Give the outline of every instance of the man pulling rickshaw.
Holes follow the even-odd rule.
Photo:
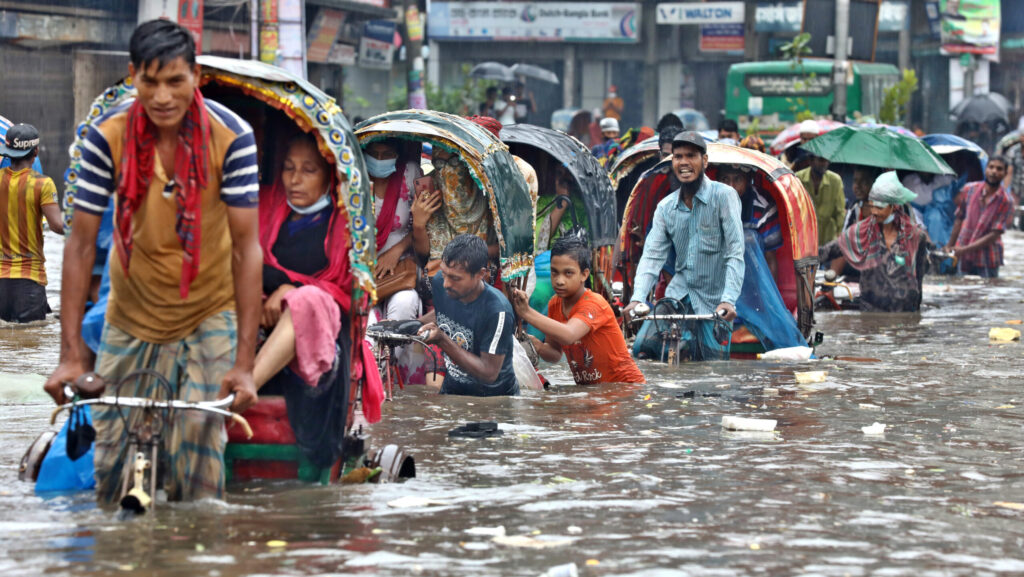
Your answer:
[[[253,367],[260,310],[261,249],[258,240],[258,175],[256,145],[251,127],[225,107],[201,97],[193,36],[187,29],[164,19],[141,24],[131,37],[129,74],[138,91],[137,98],[111,110],[88,130],[71,231],[65,250],[61,302],[62,345],[60,363],[44,387],[57,402],[65,400],[65,383],[75,381],[89,369],[80,330],[101,216],[113,200],[117,215],[114,236],[117,256],[111,267],[111,291],[106,326],[95,365],[98,373],[116,381],[133,370],[146,367],[165,377],[175,400],[196,403],[234,395],[233,409],[240,412],[256,401]],[[175,431],[163,440],[171,463],[164,476],[168,497],[173,500],[223,497],[225,478],[223,454],[226,440],[222,418],[210,413],[191,412],[176,423]],[[125,439],[133,424],[122,421],[118,407],[101,407],[94,411],[97,491],[101,500],[114,500],[127,459]],[[164,393],[140,387],[138,396],[155,396]]]

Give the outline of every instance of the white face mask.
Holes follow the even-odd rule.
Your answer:
[[[286,198],[287,205],[296,213],[302,215],[306,215],[313,214],[322,210],[328,206],[330,202],[329,187],[322,196],[316,201],[310,205],[305,207],[299,207],[293,204]]]
[[[883,224],[891,224],[895,219],[895,212],[892,212],[885,220],[884,218]]]

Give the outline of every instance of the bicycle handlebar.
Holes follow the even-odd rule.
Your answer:
[[[234,423],[242,427],[247,439],[252,438],[253,432],[246,419],[239,414],[228,410],[236,397],[233,393],[224,398],[213,401],[192,402],[177,400],[168,400],[164,401],[141,397],[102,396],[95,398],[78,400],[60,405],[52,412],[50,421],[51,425],[55,424],[57,416],[63,411],[80,406],[93,405],[166,410],[194,410],[203,411],[227,417]],[[64,394],[68,398],[75,398],[75,389],[69,384],[65,384]]]

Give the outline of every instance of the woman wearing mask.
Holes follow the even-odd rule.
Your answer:
[[[870,207],[871,218],[864,218],[842,232],[839,238],[819,248],[819,259],[823,262],[831,261],[831,269],[840,275],[846,263],[860,271],[861,311],[904,312],[915,312],[920,309],[922,280],[927,268],[927,249],[930,242],[924,230],[913,222],[902,207],[916,198],[914,193],[902,185],[893,170],[880,175],[871,187],[867,203]]]
[[[292,374],[310,387],[331,380],[338,365],[339,350],[337,345],[342,313],[349,309],[351,284],[347,247],[348,230],[344,218],[339,219],[336,172],[319,152],[314,136],[301,134],[289,140],[279,177],[269,189],[262,191],[259,208],[260,242],[263,252],[263,287],[264,301],[260,326],[270,334],[256,356],[254,377],[258,389],[288,366]]]
[[[374,311],[377,320],[407,320],[419,318],[421,312],[421,301],[415,288],[418,277],[418,268],[413,250],[412,221],[412,207],[415,179],[422,175],[418,163],[401,154],[401,142],[395,139],[371,142],[364,147],[364,158],[370,178],[375,203],[377,264],[374,275],[377,283],[378,304]],[[398,368],[404,383],[423,383],[423,356],[412,345],[397,349]]]

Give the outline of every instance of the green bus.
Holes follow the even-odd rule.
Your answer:
[[[746,131],[755,118],[759,119],[759,133],[765,136],[773,136],[795,122],[795,111],[808,109],[817,117],[830,116],[833,101],[832,60],[806,59],[795,69],[789,60],[739,63],[730,66],[726,81],[726,117],[736,119],[742,131]],[[890,64],[851,62],[851,72],[847,81],[847,112],[852,117],[856,111],[865,116],[877,117],[881,107],[884,91],[899,81],[899,70]],[[800,105],[796,99],[803,99]]]

